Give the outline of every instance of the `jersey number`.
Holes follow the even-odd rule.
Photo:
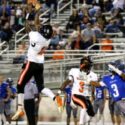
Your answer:
[[[80,85],[79,92],[83,93],[84,89],[84,82],[82,81],[78,84]]]
[[[31,43],[31,46],[34,47],[36,46],[36,43]]]
[[[102,90],[98,90],[97,97],[97,98],[101,98],[102,94]]]
[[[113,95],[114,97],[118,97],[119,95],[118,89],[116,85],[117,84],[112,84],[111,87],[113,90]]]

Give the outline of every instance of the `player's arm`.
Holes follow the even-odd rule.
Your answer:
[[[114,66],[110,64],[108,66],[109,68],[120,76],[121,76],[122,79],[125,80],[125,73],[120,70]]]
[[[64,91],[65,87],[73,81],[69,79],[66,79],[62,84],[60,88],[61,91]]]
[[[101,86],[100,83],[101,82],[95,81],[90,81],[90,84],[93,86],[97,87]]]
[[[11,94],[11,98],[14,99],[16,99],[14,98],[18,95],[17,94],[16,92],[12,92]]]
[[[67,96],[66,92],[64,93],[64,97],[63,108],[64,108],[66,104],[66,100]]]
[[[105,104],[107,98],[107,90],[105,88],[103,89],[103,94],[104,94],[104,104]],[[105,105],[104,105],[105,106]]]
[[[62,93],[60,92],[63,91],[64,91],[65,87],[70,84],[71,85],[72,85],[74,80],[73,75],[72,75],[74,70],[72,68],[69,72],[67,79],[64,81],[60,87],[60,91],[59,89],[58,94]]]
[[[40,26],[40,22],[39,18],[40,12],[41,11],[37,10],[35,15],[34,22],[34,29],[29,22],[28,17],[29,15],[27,13],[25,26],[26,28],[26,32],[29,33],[31,31],[36,30],[34,31],[39,31]]]
[[[10,99],[11,95],[11,90],[9,86],[8,85],[6,89],[7,93],[7,96],[4,100],[4,102],[6,102]]]
[[[92,86],[92,92],[91,101],[92,103],[95,99],[95,88],[96,87]]]
[[[40,29],[40,24],[41,26],[39,18],[40,14],[39,11],[38,11],[35,16],[34,23],[36,32],[37,31],[41,30]]]

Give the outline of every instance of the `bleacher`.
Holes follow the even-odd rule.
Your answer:
[[[1,57],[2,55],[2,59],[0,62],[0,66],[3,70],[3,71],[8,73],[8,75],[11,73],[15,72],[19,72],[20,66],[16,65],[16,66],[12,64],[13,60],[13,59],[16,55],[17,46],[22,40],[28,43],[28,39],[27,34],[24,34],[25,27],[20,30],[21,31],[16,32],[12,40],[14,43],[14,50],[10,50],[10,48],[4,42],[0,44],[0,48],[4,48],[0,53]],[[71,50],[72,51],[66,50],[65,51],[65,57],[66,57],[58,66],[56,62],[57,67],[61,67],[59,66],[67,60],[67,59],[72,61],[73,58],[75,61],[75,57],[79,57],[83,55],[81,54],[86,54],[94,56],[103,55],[110,55],[111,53],[116,54],[120,54],[118,53],[124,54],[125,47],[124,42],[125,44],[125,40],[122,33],[121,32],[117,33],[106,33],[111,36],[116,36],[110,39],[114,40],[112,45],[116,47],[115,48],[112,52],[106,52],[105,54],[100,50],[91,50],[91,49],[94,45],[90,46],[88,50],[86,51],[76,51],[78,52]],[[63,3],[64,0],[60,0],[58,3],[57,16],[52,18],[51,18],[50,22],[52,25],[56,22],[58,22],[61,28],[62,27],[65,31],[65,29],[67,22],[68,19],[71,14],[73,8],[72,7],[72,0],[67,3]],[[47,10],[47,11],[41,14],[39,18],[41,20],[41,24],[42,23],[44,15],[45,14],[49,12],[49,10]],[[112,14],[110,12],[106,12],[102,14],[105,15],[108,20]],[[65,37],[66,40],[70,35],[72,31],[72,30],[68,32],[70,33],[64,33]],[[52,52],[47,52],[49,53],[45,55],[50,57],[52,56]],[[79,8],[81,8],[81,4],[76,3],[76,7]],[[121,13],[123,17],[124,19],[125,14],[124,12]],[[102,46],[102,44],[98,43],[98,44],[96,43],[95,45]],[[16,74],[15,79],[16,79],[18,73],[14,73]],[[45,67],[48,67],[47,63],[46,65],[45,63]],[[55,61],[50,60],[51,63]],[[89,5],[90,8],[93,6]]]
[[[125,39],[122,32],[117,32],[119,33],[107,33],[110,37],[111,35],[111,40],[113,40],[112,46],[114,46],[114,50],[110,51],[104,51],[106,52],[99,50],[90,50],[93,46],[97,45],[100,47],[104,44],[98,43],[94,44],[87,49],[89,50],[64,50],[64,59],[62,60],[52,60],[52,56],[54,51],[50,50],[47,50],[45,56],[45,63],[44,68],[45,66],[44,72],[45,86],[50,88],[56,91],[59,87],[62,82],[66,79],[68,72],[72,67],[79,67],[79,63],[80,59],[83,55],[88,55],[92,56],[94,64],[93,69],[97,74],[103,75],[108,72],[107,67],[107,63],[114,60],[120,59],[124,61],[125,61]],[[13,64],[13,58],[17,56],[16,52],[18,49],[17,45],[23,40],[24,41],[28,44],[28,35],[24,33],[25,27],[19,31],[15,33],[11,40],[12,44],[11,48],[5,41],[1,41],[0,46],[0,55],[2,58],[0,61],[0,67],[1,71],[5,74],[6,77],[12,77],[14,80],[14,82],[16,85],[18,76],[19,76],[22,64]],[[64,39],[67,40],[67,39],[71,34],[73,30],[68,31],[70,32],[65,32],[65,28],[72,10],[72,4],[73,0],[71,0],[64,4],[62,4],[63,0],[60,0],[57,11],[57,13],[56,17],[52,17],[50,21],[51,24],[53,25],[57,22],[64,31]],[[44,121],[37,123],[40,125],[63,125],[66,123],[64,122],[60,122],[61,120],[64,121],[64,119],[62,119],[63,115],[61,114],[61,117],[59,122],[51,122],[53,123],[46,122],[42,122]],[[106,113],[108,108],[106,107],[105,119],[103,119],[103,125],[105,120],[105,125],[110,125],[109,118]],[[48,13],[49,11],[48,9],[46,12],[41,14],[39,18],[41,21],[41,23],[46,22],[44,14]],[[102,14],[105,15],[107,20],[109,20],[111,15],[111,13],[110,12],[106,12]],[[27,123],[23,121],[20,122],[12,122],[13,125],[17,124],[21,125],[25,125]],[[50,108],[49,106],[43,107],[43,104],[41,104],[41,107],[42,111],[41,110],[39,115],[44,116],[40,114],[43,113],[44,109],[42,109],[43,108]],[[46,101],[45,100],[49,101],[47,99],[47,98],[42,97],[42,99],[41,103]],[[78,3],[76,4],[77,8],[81,8],[81,4]],[[125,22],[125,12],[120,13],[122,14],[124,20]],[[54,113],[50,112],[54,114],[59,115],[57,111],[54,110]],[[56,106],[52,103],[52,107]],[[16,108],[15,104],[14,106],[14,110]],[[103,39],[104,38],[99,38],[99,40]],[[94,122],[90,124],[96,124]],[[91,8],[91,4],[89,7]]]

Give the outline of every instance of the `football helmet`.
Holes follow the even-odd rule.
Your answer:
[[[51,25],[43,25],[40,29],[40,33],[44,38],[49,39],[51,38],[53,34],[53,30]]]
[[[80,70],[84,70],[89,71],[91,68],[93,64],[92,58],[89,56],[84,56],[80,61]]]
[[[116,60],[109,63],[110,64],[114,66],[120,70],[124,70],[125,69],[125,65],[123,61],[121,60]],[[109,68],[108,70],[111,72],[113,71]]]
[[[10,78],[7,78],[6,82],[10,85],[14,84],[13,83],[13,79],[9,77]]]

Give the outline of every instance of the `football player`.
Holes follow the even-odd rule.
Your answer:
[[[108,64],[109,70],[112,73],[104,76],[103,76],[102,80],[99,82],[91,81],[90,84],[94,86],[105,86],[107,87],[112,99],[113,99],[114,103],[114,114],[116,115],[120,114],[119,115],[123,114],[121,115],[125,115],[125,105],[124,107],[125,103],[125,74],[123,70],[124,70],[124,64],[118,60],[117,60],[113,63]],[[121,120],[117,120],[116,123],[117,121],[117,125],[120,125],[121,124]]]
[[[46,95],[50,97],[54,100],[58,101],[56,97],[53,92],[49,89],[44,87],[43,68],[44,70],[44,53],[50,42],[50,40],[53,34],[52,26],[50,25],[42,25],[39,32],[37,31],[30,31],[29,34],[29,46],[27,54],[27,59],[23,65],[22,69],[23,68],[18,80],[17,88],[18,98],[18,107],[17,111],[13,117],[12,116],[12,120],[17,120],[19,118],[20,114],[22,115],[24,111],[23,108],[23,98],[24,88],[26,84],[33,76],[35,80],[38,87],[38,91],[41,92]]]
[[[92,118],[95,114],[93,110],[93,109],[92,105],[90,101],[86,96],[89,95],[90,89],[91,88],[87,86],[91,86],[90,85],[89,81],[94,80],[92,81],[96,81],[98,80],[97,76],[91,69],[92,65],[92,61],[90,57],[88,56],[86,56],[82,58],[80,62],[80,68],[72,68],[69,72],[68,77],[63,83],[61,86],[59,91],[57,92],[59,93],[64,90],[64,89],[67,85],[72,83],[72,94],[71,105],[74,107],[80,106],[81,107],[80,116],[79,125],[83,125],[84,124],[90,120],[90,115]]]
[[[8,84],[9,87],[11,91],[10,99],[6,102],[4,107],[5,107],[4,111],[6,118],[10,125],[11,123],[11,108],[12,100],[16,98],[16,88],[17,87],[13,86],[14,82],[12,78],[10,76],[8,79],[7,77],[6,84]]]
[[[24,89],[24,108],[26,113],[27,119],[29,125],[35,125],[35,124],[37,125],[38,119],[38,112],[40,99],[37,87],[35,82],[32,78],[26,85]]]
[[[6,82],[5,80],[4,82],[4,74],[2,73],[0,73],[0,124],[3,125],[1,124],[6,125],[6,118],[4,112],[6,107],[5,106],[5,102],[6,104],[9,100],[11,95],[11,91],[9,86]]]
[[[64,91],[65,92],[64,95],[65,93],[64,100],[64,106],[66,106],[67,122],[67,125],[70,125],[71,115],[71,113],[73,113],[74,123],[74,125],[77,125],[77,120],[78,122],[77,118],[77,114],[78,108],[72,108],[71,104],[70,106],[71,101],[71,97],[72,85],[68,85],[68,87],[67,85]]]
[[[94,91],[93,89],[94,93],[93,92],[94,96],[94,100],[93,105],[94,111],[96,115],[96,122],[100,120],[102,119],[100,118],[102,118],[105,105],[106,93],[106,88],[104,87],[99,86],[101,87],[94,87]],[[97,116],[98,112],[99,110],[99,117],[97,117],[98,115]]]

